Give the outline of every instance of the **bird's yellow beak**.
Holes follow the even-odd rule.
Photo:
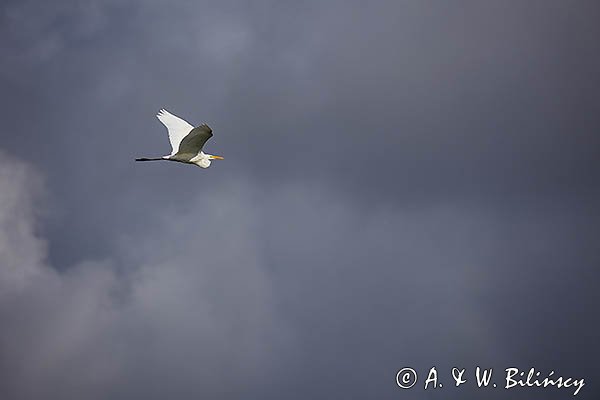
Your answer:
[[[213,159],[223,160],[224,158],[220,156],[212,155],[211,154],[210,158]]]

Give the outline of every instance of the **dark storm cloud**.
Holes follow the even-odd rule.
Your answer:
[[[1,9],[0,40],[6,56],[0,60],[2,135],[2,148],[27,163],[10,158],[2,163],[0,208],[1,326],[0,388],[10,398],[63,398],[74,393],[81,398],[249,397],[262,398],[405,397],[394,385],[393,376],[401,366],[531,366],[587,378],[582,396],[595,393],[598,320],[593,308],[599,299],[592,285],[598,279],[598,87],[598,6],[593,2],[482,3],[306,2],[301,4],[217,2],[29,2],[6,2]],[[209,122],[216,134],[206,148],[226,158],[206,171],[175,165],[134,165],[134,156],[166,154],[169,142],[154,114],[162,106],[194,123]],[[499,398],[532,398],[532,391],[495,392]],[[549,389],[534,395],[562,398],[568,393]],[[482,396],[466,389],[439,396]],[[413,390],[410,397],[425,398],[434,394]]]

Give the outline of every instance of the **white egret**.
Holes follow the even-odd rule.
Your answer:
[[[163,160],[181,162],[196,165],[202,168],[209,168],[212,159],[223,159],[223,157],[214,155],[207,154],[202,151],[204,144],[213,136],[211,128],[205,124],[195,127],[184,120],[170,113],[166,109],[161,109],[157,115],[157,117],[167,129],[172,151],[170,155],[153,158],[137,158],[136,161],[154,161]]]

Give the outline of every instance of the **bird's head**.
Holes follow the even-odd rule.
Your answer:
[[[221,160],[224,158],[220,156],[206,154],[206,157],[203,157],[199,159],[199,160],[195,162],[196,165],[202,168],[208,168],[211,164],[211,160]]]

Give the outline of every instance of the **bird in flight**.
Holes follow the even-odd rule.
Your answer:
[[[137,158],[136,161],[155,161],[162,160],[173,161],[196,165],[202,168],[208,168],[214,159],[222,160],[224,157],[207,154],[202,151],[204,144],[213,136],[211,128],[205,124],[195,127],[184,120],[172,114],[165,109],[161,109],[157,115],[157,117],[167,129],[172,151],[170,155],[153,158]]]

